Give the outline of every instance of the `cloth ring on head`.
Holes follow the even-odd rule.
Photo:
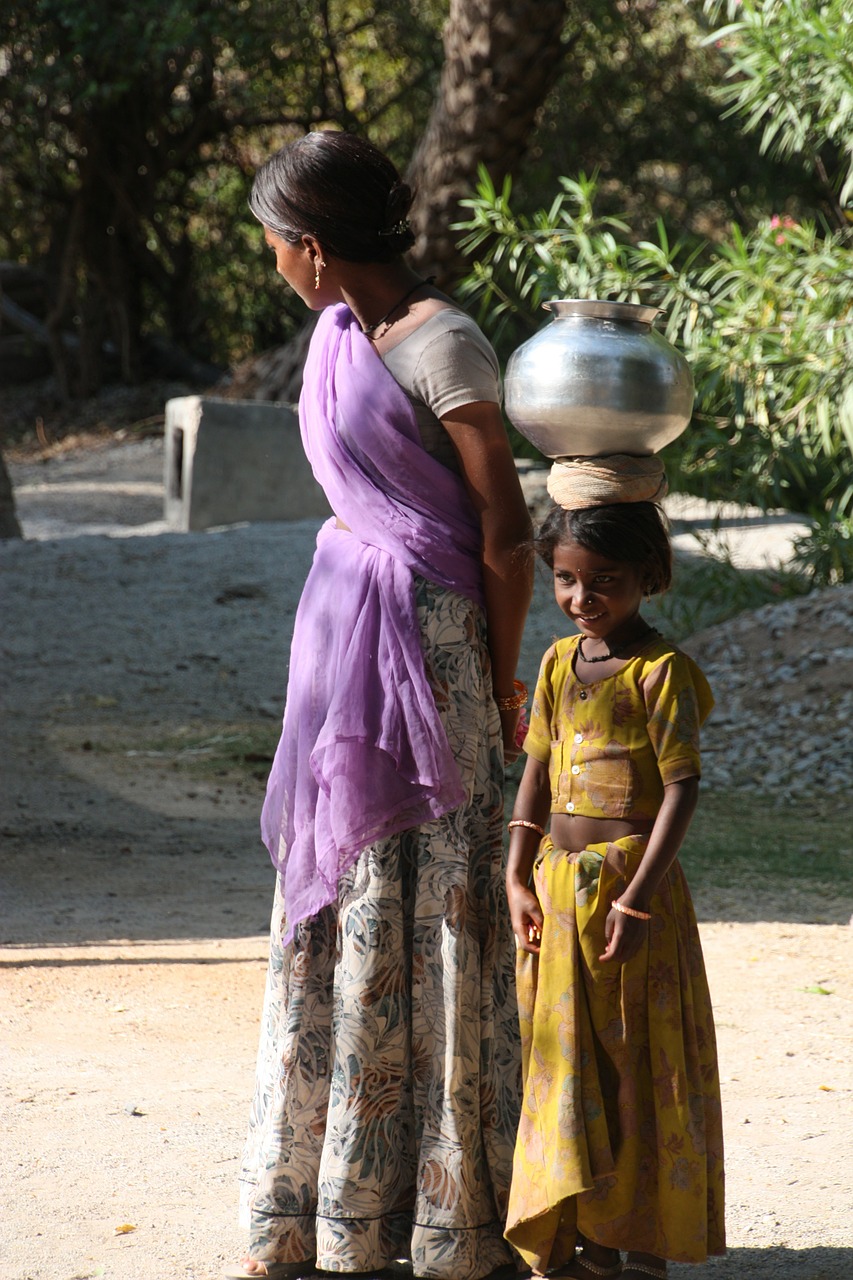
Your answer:
[[[644,501],[658,501],[666,495],[667,487],[664,465],[656,455],[638,457],[622,454],[599,457],[563,457],[555,460],[548,475],[547,490],[554,502],[568,510],[611,504]]]

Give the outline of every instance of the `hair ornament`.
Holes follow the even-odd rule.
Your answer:
[[[411,226],[408,218],[402,218],[389,229],[378,233],[380,237],[388,237],[404,235],[411,231]]]

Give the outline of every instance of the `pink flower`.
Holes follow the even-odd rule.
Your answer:
[[[781,228],[784,230],[796,228],[800,225],[794,219],[787,215],[781,217],[778,215],[772,215],[769,225],[771,229]],[[782,245],[785,241],[785,235],[781,233],[775,237],[775,244]]]
[[[522,746],[527,733],[529,729],[529,723],[525,712],[522,708],[518,721],[515,740],[515,745],[520,749]]]

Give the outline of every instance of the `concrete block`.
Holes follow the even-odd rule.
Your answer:
[[[203,396],[189,396],[168,400],[166,407],[165,446],[165,521],[171,529],[190,531],[243,522],[296,520],[327,517],[331,511],[322,490],[315,480],[302,447],[295,407],[262,401],[233,401]]]

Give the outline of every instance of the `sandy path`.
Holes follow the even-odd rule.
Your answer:
[[[242,1245],[235,1217],[235,1180],[250,1088],[264,966],[262,937],[249,936],[116,942],[106,946],[4,947],[4,1111],[1,1129],[5,1202],[1,1275],[15,1280],[107,1276],[144,1280],[163,1275],[211,1280]],[[718,1020],[728,1152],[729,1256],[699,1268],[672,1268],[673,1276],[849,1280],[851,1269],[850,1001],[850,946],[843,927],[704,923],[702,929]],[[806,992],[817,983],[837,993],[828,998]]]

